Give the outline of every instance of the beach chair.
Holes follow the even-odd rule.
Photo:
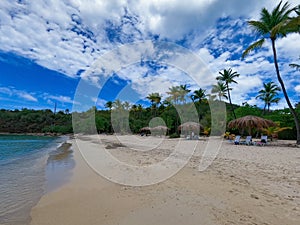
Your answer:
[[[243,144],[248,145],[252,145],[253,144],[252,141],[252,136],[247,136],[245,142],[244,140]]]
[[[267,144],[267,141],[268,137],[266,136],[261,136],[261,141],[257,142],[256,141],[256,145],[263,146]]]
[[[241,136],[239,135],[237,135],[234,140],[234,144],[237,145],[241,144],[240,143],[240,140]]]

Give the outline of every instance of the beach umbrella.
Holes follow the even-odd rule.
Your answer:
[[[199,131],[201,129],[203,129],[203,127],[200,123],[194,122],[187,122],[182,124],[177,128],[180,130],[184,130]]]
[[[249,115],[251,116],[246,116],[233,120],[228,123],[228,128],[234,128],[243,129],[247,129],[250,135],[251,135],[251,130],[255,128],[256,129],[268,128],[269,127],[277,126],[278,125],[274,122],[270,120],[255,116],[253,116]]]
[[[153,130],[168,130],[169,128],[165,126],[157,126],[149,129]]]
[[[202,130],[203,128],[203,127],[200,123],[194,122],[186,122],[182,124],[178,127],[178,130],[182,131],[181,132],[181,134],[184,130],[185,135],[187,135],[193,132],[198,135],[201,128]]]
[[[140,129],[141,133],[143,131],[150,131],[152,129],[149,127],[144,127]]]
[[[161,126],[158,126],[150,128],[150,131],[154,134],[156,134],[161,135],[166,134],[167,130],[169,130],[169,128],[165,126],[159,125]]]

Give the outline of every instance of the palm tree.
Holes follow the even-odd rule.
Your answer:
[[[180,90],[180,86],[172,86],[167,93],[168,94],[170,95],[168,99],[169,101],[173,101],[175,105],[176,103],[177,105],[180,95],[181,95]]]
[[[116,99],[112,104],[112,108],[119,110],[124,110],[124,106],[122,102],[118,99]]]
[[[155,108],[154,115],[156,115],[157,104],[158,105],[161,101],[161,97],[159,93],[152,93],[148,95],[147,98],[148,99],[150,100],[151,104],[151,111],[152,113]]]
[[[299,32],[300,16],[295,17],[291,17],[290,14],[298,9],[295,7],[291,8],[287,1],[283,6],[281,1],[273,10],[271,13],[264,7],[261,11],[261,17],[259,21],[249,21],[248,23],[256,32],[262,36],[262,39],[259,40],[250,45],[243,53],[242,57],[244,58],[247,55],[253,50],[261,47],[264,43],[266,38],[270,38],[272,46],[274,62],[277,78],[280,84],[287,103],[292,114],[294,118],[297,132],[297,144],[300,145],[300,127],[299,120],[295,111],[290,101],[283,81],[280,74],[275,43],[277,38],[285,37],[289,33],[295,32]]]
[[[113,106],[113,102],[112,101],[108,101],[107,103],[106,101],[105,107],[109,109],[110,110],[111,110]]]
[[[221,101],[223,96],[226,99],[228,99],[227,93],[227,89],[226,85],[222,82],[219,81],[217,84],[212,86],[212,88],[211,92],[213,93],[217,93],[218,98],[219,96],[219,101]]]
[[[126,100],[123,104],[123,108],[126,110],[129,110],[131,106],[131,104],[127,101]]]
[[[192,101],[195,102],[197,99],[199,103],[201,103],[203,99],[204,100],[206,97],[206,93],[205,95],[206,90],[201,88],[199,90],[195,90],[191,96]]]
[[[184,104],[186,101],[186,96],[191,90],[188,89],[186,83],[185,85],[181,85],[178,87],[179,91],[179,100],[183,102]]]
[[[234,79],[238,77],[239,77],[240,73],[239,75],[236,71],[234,73],[230,67],[228,70],[224,69],[223,72],[219,72],[220,76],[219,75],[216,79],[225,83],[227,90],[229,102],[231,106],[232,111],[235,119],[236,119],[236,117],[233,106],[231,100],[230,91],[229,84],[232,83],[237,83]]]
[[[146,98],[150,100],[152,107],[152,108],[156,108],[157,106],[161,101],[161,97],[159,93],[152,93],[150,94],[146,97]]]
[[[281,91],[280,87],[273,82],[263,83],[264,89],[262,89],[257,93],[260,93],[256,96],[256,100],[258,98],[263,101],[265,102],[264,108],[263,110],[263,114],[265,111],[267,106],[267,111],[270,112],[270,107],[272,103],[278,103],[280,99],[280,98],[276,96],[278,96],[278,92]]]

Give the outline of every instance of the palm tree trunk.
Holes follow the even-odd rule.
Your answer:
[[[229,103],[230,103],[233,115],[234,115],[234,119],[236,119],[236,117],[233,106],[231,100],[231,98],[229,88],[228,83],[226,83],[228,94]]]
[[[275,69],[276,69],[277,77],[282,89],[284,95],[287,103],[289,107],[290,111],[292,114],[293,115],[296,127],[297,139],[297,145],[300,145],[300,123],[296,113],[290,101],[286,91],[284,83],[280,75],[279,68],[277,60],[277,55],[275,45],[275,40],[273,39],[271,39],[272,43],[272,47],[274,59]]]
[[[262,115],[263,114],[264,115],[266,110],[266,106],[267,106],[265,103],[264,107]]]

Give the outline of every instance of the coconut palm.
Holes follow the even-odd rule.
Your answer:
[[[247,55],[253,50],[261,47],[264,43],[266,38],[270,38],[272,46],[273,55],[275,68],[278,80],[280,84],[285,98],[291,112],[294,118],[297,132],[297,144],[300,145],[300,127],[299,120],[295,111],[291,103],[289,98],[283,81],[281,77],[278,64],[277,53],[275,43],[278,38],[285,37],[289,33],[295,32],[299,32],[300,20],[300,16],[291,17],[291,13],[298,10],[299,8],[291,8],[287,1],[283,6],[281,1],[273,10],[274,11],[270,12],[264,7],[261,11],[261,16],[259,21],[249,21],[248,23],[258,34],[262,36],[261,39],[253,43],[244,51],[242,56],[243,58]]]
[[[112,108],[117,109],[117,110],[124,109],[124,106],[122,102],[118,99],[116,99],[112,104]]]
[[[256,96],[256,100],[258,98],[263,101],[265,102],[265,103],[264,107],[263,112],[265,112],[267,106],[267,111],[270,112],[270,107],[272,103],[278,103],[280,99],[280,98],[276,96],[278,96],[278,92],[281,91],[280,87],[273,82],[263,83],[264,89],[262,89],[257,93],[260,93]]]
[[[131,108],[131,104],[127,101],[126,100],[123,104],[123,108],[126,110],[129,110]]]
[[[263,128],[261,129],[263,133],[270,137],[272,141],[273,136],[274,138],[278,138],[278,133],[288,129],[293,129],[290,127],[278,127],[280,126],[275,127],[271,126],[273,127]]]
[[[110,110],[111,110],[113,106],[113,102],[112,101],[108,101],[107,103],[106,101],[105,107],[109,109]]]
[[[211,91],[212,93],[216,93],[219,98],[219,101],[221,101],[223,96],[226,99],[228,99],[227,93],[227,89],[226,85],[222,82],[219,81],[217,84],[212,86],[212,90]]]
[[[186,83],[185,85],[181,85],[178,87],[179,91],[179,100],[183,102],[184,104],[186,101],[186,97],[187,95],[191,90],[188,89]]]
[[[232,103],[231,99],[230,92],[229,84],[232,83],[237,83],[234,79],[238,77],[239,77],[240,73],[239,75],[236,71],[234,73],[230,67],[228,70],[224,69],[223,72],[219,72],[220,75],[216,78],[216,79],[225,83],[227,91],[229,103],[230,103],[233,114],[235,119],[236,119],[236,117]]]
[[[191,96],[192,101],[195,102],[197,99],[199,103],[201,103],[203,99],[204,100],[206,97],[206,93],[205,95],[206,90],[201,88],[199,90],[195,90]]]
[[[181,95],[180,90],[180,86],[172,86],[167,93],[169,96],[170,97],[166,100],[174,102],[174,104],[177,104],[180,96]]]
[[[161,98],[160,94],[156,92],[157,93],[152,93],[147,96],[147,99],[149,99],[151,103],[152,107],[152,108],[156,108],[159,103],[161,102]]]

